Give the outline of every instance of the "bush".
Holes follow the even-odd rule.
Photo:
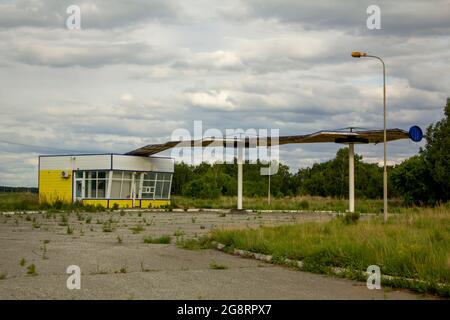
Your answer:
[[[156,238],[153,238],[149,236],[149,237],[144,238],[144,243],[149,244],[170,244],[171,240],[171,237],[168,235],[164,235]]]
[[[339,216],[343,223],[347,225],[355,224],[359,221],[360,215],[359,213],[352,212],[348,212],[343,215],[344,216]]]
[[[205,176],[191,181],[186,184],[183,188],[183,195],[191,197],[207,199],[215,199],[219,198],[221,194],[221,190],[216,183]]]
[[[305,210],[309,209],[309,202],[305,200],[302,200],[299,204],[300,209]]]

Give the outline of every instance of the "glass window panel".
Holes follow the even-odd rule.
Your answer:
[[[113,178],[116,179],[122,179],[122,171],[114,171],[113,174]]]
[[[101,179],[105,179],[106,177],[106,172],[104,171],[99,171],[98,174],[98,178]]]
[[[142,198],[148,199],[152,199],[153,197],[153,193],[143,193],[142,196]]]
[[[155,191],[155,198],[161,198],[162,196],[162,186],[163,182],[159,181],[156,182]]]
[[[131,198],[131,193],[130,195],[131,189],[131,181],[123,181],[121,197],[119,198]]]
[[[97,198],[105,198],[107,186],[107,184],[105,180],[101,180],[99,181],[98,182],[98,187],[97,194]]]
[[[170,184],[170,182],[164,182],[163,187],[162,198],[167,199],[169,198]]]
[[[154,186],[154,181],[144,180],[143,182],[143,186]]]
[[[133,172],[124,172],[124,179],[130,179],[131,181],[132,173]]]
[[[76,184],[76,196],[77,198],[81,198],[82,196],[82,181],[77,181]]]
[[[86,195],[90,198],[96,198],[96,191],[97,181],[95,180],[91,180],[87,182],[88,188],[88,195]]]
[[[97,175],[97,172],[95,171],[90,171],[88,172],[87,173],[87,179],[96,179]]]
[[[114,180],[112,181],[111,190],[111,198],[120,198],[120,193],[121,181]]]
[[[148,178],[145,178],[151,180],[155,180],[156,176],[156,173],[152,172],[151,172],[147,174]]]
[[[83,171],[76,171],[76,178],[83,178]]]

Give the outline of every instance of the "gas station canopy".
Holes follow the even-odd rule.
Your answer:
[[[346,144],[351,143],[371,143],[375,144],[383,142],[383,130],[365,130],[363,131],[319,131],[314,133],[302,135],[282,136],[275,138],[273,142],[271,137],[246,137],[242,139],[236,138],[226,138],[222,139],[214,138],[205,138],[201,140],[193,140],[171,141],[165,143],[148,145],[126,153],[127,155],[148,156],[176,147],[232,147],[237,147],[238,142],[244,144],[245,148],[260,146],[272,146],[272,142],[279,145],[299,143],[342,143]],[[391,141],[410,138],[410,132],[396,128],[387,130],[387,141]]]

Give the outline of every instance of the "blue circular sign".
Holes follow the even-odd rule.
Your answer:
[[[423,133],[420,127],[418,126],[412,126],[409,130],[409,135],[410,139],[414,141],[414,142],[418,142],[422,140],[423,136]]]

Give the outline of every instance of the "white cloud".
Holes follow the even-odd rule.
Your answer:
[[[175,128],[192,128],[194,120],[203,120],[204,128],[278,128],[283,135],[354,126],[379,129],[382,123],[381,66],[376,60],[350,58],[350,51],[360,50],[383,56],[387,65],[388,126],[406,128],[415,123],[423,127],[440,119],[450,83],[449,21],[441,9],[443,0],[434,5],[413,0],[399,2],[381,1],[383,30],[377,33],[365,29],[367,1],[336,2],[334,6],[324,1],[218,1],[198,0],[191,2],[159,1],[79,1],[82,8],[82,30],[73,33],[64,27],[66,1],[22,1],[0,3],[0,79],[2,86],[0,97],[0,136],[4,140],[22,143],[32,147],[0,143],[0,185],[37,185],[36,162],[37,154],[67,150],[101,152],[125,152],[146,144],[167,141]],[[282,146],[280,159],[295,168],[332,158],[340,145]],[[419,145],[401,141],[389,145],[389,161],[399,161],[417,152]],[[358,146],[357,151],[374,163],[383,158],[381,146]]]
[[[193,106],[198,107],[217,110],[232,110],[236,108],[236,104],[233,101],[228,92],[224,91],[216,92],[218,91],[211,91],[209,92],[202,92],[186,93],[187,99]]]

